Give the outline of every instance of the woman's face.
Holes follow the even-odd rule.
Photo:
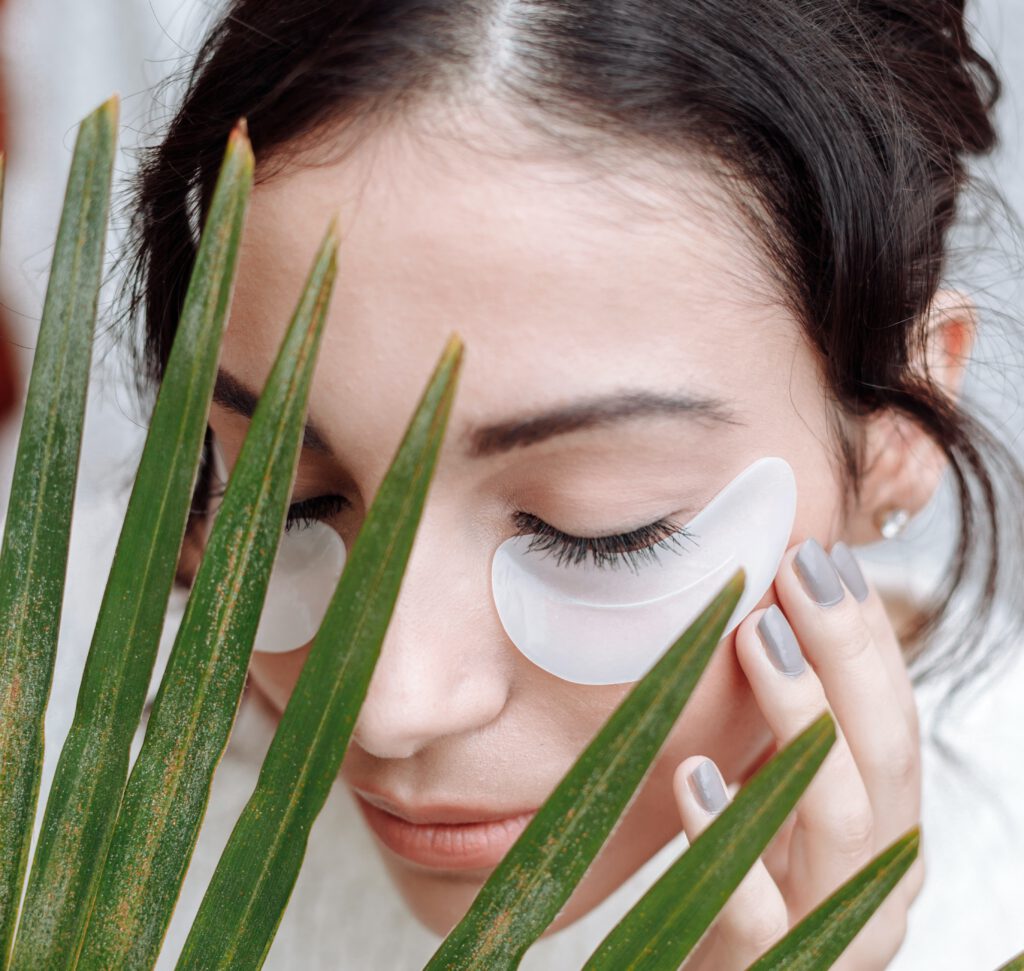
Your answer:
[[[340,773],[347,784],[415,817],[444,806],[504,816],[539,807],[633,685],[592,686],[563,681],[530,662],[506,636],[491,596],[491,560],[499,544],[517,532],[512,516],[519,509],[570,535],[595,536],[626,532],[666,517],[684,523],[740,472],[761,456],[782,456],[795,471],[799,497],[791,545],[813,535],[826,546],[842,536],[841,482],[827,428],[827,405],[813,353],[774,290],[759,255],[706,175],[681,159],[672,176],[677,192],[639,178],[600,176],[584,164],[540,152],[522,159],[489,152],[502,118],[493,114],[486,125],[465,119],[462,139],[442,135],[424,121],[380,128],[339,163],[295,168],[254,188],[221,368],[248,389],[261,389],[330,216],[338,213],[341,239],[337,281],[308,409],[327,449],[303,449],[292,501],[330,494],[345,500],[329,521],[350,549],[446,340],[455,330],[466,350],[448,427],[393,616]],[[736,659],[731,635],[721,643],[636,798],[549,933],[571,923],[599,903],[681,829],[672,789],[672,772],[687,755],[713,757],[729,782],[743,780],[773,742]],[[566,431],[473,459],[466,456],[465,442],[482,426],[515,426],[548,411],[630,391],[710,399],[727,422],[706,411],[628,417]],[[374,840],[411,910],[441,936],[459,920],[494,867],[415,863]],[[253,654],[251,679],[279,710],[284,707],[308,651],[308,647],[281,654]],[[240,449],[249,420],[227,405],[215,401],[210,420],[230,468]]]

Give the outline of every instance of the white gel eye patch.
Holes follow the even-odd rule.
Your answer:
[[[342,572],[346,556],[345,545],[335,530],[322,522],[312,521],[309,525],[284,533],[281,538],[268,586],[266,598],[252,649],[268,653],[282,653],[302,647],[314,639]]]
[[[279,544],[252,650],[270,653],[283,653],[303,647],[313,639],[319,628],[344,567],[347,552],[344,543],[335,530],[318,520],[282,534]],[[227,470],[218,445],[214,440],[213,452],[215,477],[222,483],[227,480]],[[220,501],[218,497],[210,502],[211,512],[215,513]]]
[[[678,548],[656,550],[658,562],[642,562],[632,571],[597,566],[589,558],[578,564],[559,565],[548,550],[528,550],[532,535],[519,535],[500,544],[492,561],[492,590],[499,617],[512,642],[535,664],[566,681],[592,685],[615,684],[640,680],[676,640],[741,565],[746,573],[745,591],[727,625],[723,637],[739,625],[772,584],[790,537],[796,509],[796,482],[789,464],[779,457],[759,459],[737,476],[678,534]]]

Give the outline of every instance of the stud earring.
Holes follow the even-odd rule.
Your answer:
[[[910,520],[910,513],[904,508],[896,507],[886,509],[879,512],[875,519],[875,524],[883,538],[888,539],[894,538],[902,533]]]

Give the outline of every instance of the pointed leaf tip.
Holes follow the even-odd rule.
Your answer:
[[[252,147],[248,135],[248,130],[246,121],[244,117],[238,120],[228,136],[225,155],[227,157],[241,158],[245,170],[251,170],[254,166],[254,157]]]
[[[837,737],[837,733],[836,722],[830,710],[826,709],[819,715],[815,721],[815,727],[822,738],[828,738],[830,746],[834,743]]]
[[[112,135],[116,136],[119,115],[120,101],[120,95],[115,93],[105,101],[99,105],[83,118],[79,124],[80,130],[97,129],[97,125],[100,130],[106,129],[108,136]]]
[[[93,112],[94,116],[105,115],[112,124],[115,123],[119,115],[120,105],[120,95],[116,91]]]
[[[325,235],[325,239],[329,239],[336,248],[340,243],[340,235],[338,227],[340,217],[340,213],[335,213],[329,221]]]
[[[453,331],[450,335],[444,349],[443,355],[446,359],[453,357],[460,361],[464,352],[464,343],[458,332]]]

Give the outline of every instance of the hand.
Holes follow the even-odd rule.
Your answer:
[[[760,859],[745,876],[686,964],[685,969],[743,970],[877,854],[920,821],[921,769],[918,716],[910,681],[896,636],[876,590],[867,582],[846,546],[837,543],[830,558],[816,541],[810,540],[786,552],[774,585],[778,605],[752,613],[737,630],[735,651],[779,750],[827,708],[836,720],[837,737],[813,779]],[[887,967],[905,937],[908,910],[924,881],[923,855],[920,851],[913,864],[832,967],[841,971],[871,971]],[[687,778],[704,761],[703,771],[723,809],[728,798],[715,763],[696,755],[683,761],[674,775],[674,791],[690,842],[714,820],[714,814],[704,809]],[[770,659],[774,652],[790,670],[803,669],[795,674],[784,673]]]

